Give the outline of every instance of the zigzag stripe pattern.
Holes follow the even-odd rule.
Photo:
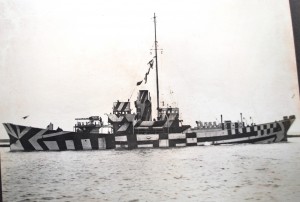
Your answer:
[[[284,121],[274,123],[266,124],[238,129],[222,130],[216,130],[213,132],[204,132],[174,133],[144,134],[138,134],[129,133],[127,129],[122,132],[115,134],[99,134],[81,133],[62,131],[58,132],[58,131],[21,126],[8,123],[3,124],[10,137],[10,141],[11,151],[20,151],[51,150],[55,151],[60,150],[94,150],[120,148],[144,148],[175,147],[190,146],[211,145],[240,143],[267,143],[284,141],[286,137],[286,130]],[[143,123],[147,125],[147,121]]]
[[[79,133],[63,131],[58,132],[53,130],[42,129],[22,126],[20,126],[8,123],[3,123],[5,128],[10,137],[10,145],[11,151],[30,151],[53,150],[91,150],[106,149],[110,149],[114,148],[114,139],[113,135],[108,136],[107,134],[97,134]]]
[[[126,111],[130,111],[130,103],[128,102],[115,102],[113,107],[113,111],[122,112]]]

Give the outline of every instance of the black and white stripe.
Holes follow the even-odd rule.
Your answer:
[[[284,132],[284,126],[282,122],[268,124],[237,129],[231,130],[215,130],[210,132],[206,130],[206,132],[177,133],[161,134],[136,134],[137,138],[137,148],[143,148],[170,147],[194,146],[209,145],[227,144],[242,143],[262,143],[279,142],[283,140],[285,135]]]
[[[8,123],[5,123],[4,126],[10,138],[10,147],[11,151],[39,151],[48,150],[52,151],[69,150],[86,150],[109,149],[114,148],[114,136],[111,134],[97,134],[79,133],[64,131],[56,132],[58,131],[37,128],[21,126]]]
[[[123,112],[127,111],[126,112],[130,111],[130,102],[115,102],[113,105],[113,111],[116,112]]]
[[[240,143],[265,143],[286,141],[286,134],[291,122],[288,120],[254,126],[249,126],[242,128],[224,130],[218,129],[197,130],[184,133],[173,133],[168,131],[149,133],[149,131],[157,131],[152,129],[158,124],[163,126],[165,123],[146,121],[141,121],[136,124],[136,128],[146,127],[144,133],[138,133],[144,129],[133,130],[133,117],[128,117],[132,122],[118,122],[120,125],[119,130],[114,134],[81,133],[65,131],[59,131],[37,128],[23,126],[6,123],[3,124],[10,138],[10,145],[11,151],[42,151],[81,150],[93,150],[119,148],[155,148],[176,147],[189,146],[212,145]]]

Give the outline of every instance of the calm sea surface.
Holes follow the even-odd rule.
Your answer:
[[[252,201],[300,201],[300,138],[290,138],[288,143],[257,145],[247,144],[239,145],[192,147],[169,149],[144,149],[128,151],[117,151],[113,150],[101,151],[76,151],[54,152],[9,152],[9,148],[1,148],[3,196],[4,201],[133,201]]]

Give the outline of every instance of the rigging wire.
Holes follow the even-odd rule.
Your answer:
[[[133,94],[136,89],[137,86],[136,85],[137,77],[139,76],[138,73],[135,73],[134,79],[135,85],[135,86],[132,91],[128,100],[131,100]],[[144,62],[144,57],[145,59],[147,54],[148,54],[147,52],[149,51],[143,51],[144,53],[143,52],[143,57],[141,57],[138,63],[138,66],[140,70],[142,66],[143,66],[145,65],[141,65],[143,59]],[[152,46],[151,50],[153,48],[154,44],[154,42]],[[151,53],[150,54],[151,56]]]
[[[130,101],[134,92],[136,88],[136,86],[135,86],[132,91],[130,97],[128,101]]]

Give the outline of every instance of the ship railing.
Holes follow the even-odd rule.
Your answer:
[[[212,122],[208,122],[196,121],[197,127],[199,129],[211,129],[220,128],[223,126],[219,123],[218,125],[216,122],[217,121]]]
[[[223,127],[219,124],[219,125],[205,126],[196,126],[196,128],[201,129],[216,129],[221,128]]]
[[[103,123],[85,123],[87,124],[81,123],[77,123],[76,122],[75,127],[92,127],[90,126],[97,127],[102,127],[103,125]]]

